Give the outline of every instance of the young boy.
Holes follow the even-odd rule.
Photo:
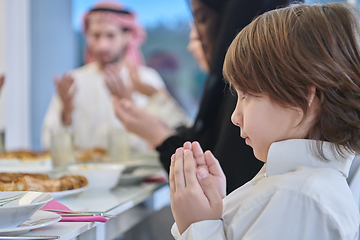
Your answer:
[[[224,76],[234,88],[238,96],[237,106],[232,116],[232,122],[241,128],[241,136],[253,149],[255,156],[266,164],[255,178],[225,197],[225,177],[217,160],[209,151],[203,153],[199,144],[188,142],[173,155],[170,170],[171,205],[176,223],[171,230],[176,239],[249,239],[253,240],[306,239],[322,240],[327,239],[356,239],[358,234],[359,212],[346,180],[355,153],[360,153],[360,77],[359,12],[349,5],[342,3],[323,5],[292,5],[286,8],[274,10],[260,16],[240,32],[231,45],[226,56],[224,66]]]

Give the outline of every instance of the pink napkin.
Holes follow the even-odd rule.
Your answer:
[[[165,177],[161,176],[150,176],[146,178],[142,181],[144,182],[153,183],[166,181],[167,179]]]
[[[102,216],[73,216],[75,217],[67,216],[62,216],[61,222],[106,222],[108,221],[107,218],[106,218]],[[48,203],[43,207],[39,210],[46,209],[54,209],[59,210],[72,211],[64,205],[54,199]]]

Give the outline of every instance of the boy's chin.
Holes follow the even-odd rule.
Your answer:
[[[264,162],[265,163],[267,159],[267,156],[264,154],[262,154],[258,153],[253,147],[253,150],[255,158],[256,158],[260,161]]]

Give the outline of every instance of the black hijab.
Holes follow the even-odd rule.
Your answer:
[[[263,163],[256,159],[251,148],[245,144],[244,140],[240,138],[239,133],[240,129],[232,124],[230,119],[233,111],[235,109],[237,98],[230,93],[223,78],[222,71],[224,59],[228,48],[237,34],[257,16],[269,10],[275,9],[289,4],[293,1],[285,0],[201,0],[202,3],[219,13],[218,18],[219,22],[212,52],[212,57],[210,63],[210,71],[205,84],[204,93],[196,120],[192,131],[188,131],[190,134],[189,139],[194,139],[199,141],[205,149],[210,149],[218,159],[222,167],[227,179],[227,194],[248,181],[258,172],[263,165]]]
[[[204,93],[197,117],[195,122],[193,135],[196,139],[197,134],[201,134],[201,132],[204,128],[205,118],[211,118],[215,115],[221,101],[218,100],[230,93],[226,89],[226,84],[223,79],[222,70],[225,56],[228,48],[237,34],[257,16],[267,11],[281,7],[287,6],[293,2],[292,0],[234,0],[200,0],[203,4],[216,11],[219,15],[219,24],[218,26],[217,37],[214,42],[212,58],[209,64],[210,66],[210,70],[205,85]]]
[[[212,43],[211,53],[210,70],[205,84],[203,97],[200,104],[199,112],[193,127],[189,128],[184,127],[178,130],[177,134],[168,138],[162,145],[156,148],[160,154],[160,160],[165,168],[169,170],[171,156],[175,151],[179,147],[186,141],[198,141],[204,150],[211,150],[214,155],[219,161],[227,179],[227,194],[253,178],[263,165],[263,163],[256,159],[251,148],[245,144],[244,140],[240,138],[239,128],[232,124],[231,120],[231,116],[236,106],[237,98],[226,89],[226,85],[223,79],[222,70],[225,55],[228,48],[238,32],[248,24],[258,15],[263,13],[268,10],[274,9],[291,3],[287,0],[197,0],[203,3],[201,7],[207,8],[204,12],[209,12],[214,15],[213,21],[211,24],[211,28],[207,26],[201,30],[208,30],[211,41],[201,41],[207,44]],[[201,36],[199,30],[200,40]]]

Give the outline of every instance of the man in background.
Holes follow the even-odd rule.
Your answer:
[[[83,149],[88,148],[100,147],[105,148],[109,137],[109,133],[117,129],[123,129],[122,125],[115,115],[112,106],[111,97],[131,99],[140,108],[145,108],[149,103],[149,97],[159,92],[167,92],[160,76],[154,69],[144,66],[143,57],[139,47],[145,39],[145,31],[137,23],[134,14],[125,10],[121,5],[112,2],[98,4],[84,16],[84,35],[86,39],[86,65],[65,74],[61,77],[55,77],[54,81],[56,88],[56,93],[51,102],[45,117],[43,126],[42,141],[44,148],[50,148],[51,131],[63,130],[70,127],[75,135],[75,145]],[[152,113],[156,114],[157,108],[152,104]],[[137,146],[142,145],[135,141]]]

